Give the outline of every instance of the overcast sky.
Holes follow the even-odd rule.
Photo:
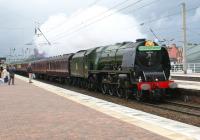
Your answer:
[[[24,45],[33,41],[34,35],[34,27],[35,21],[39,22],[41,25],[47,21],[50,16],[55,15],[62,13],[68,16],[77,11],[88,7],[96,2],[96,5],[102,6],[108,8],[108,9],[121,2],[126,0],[86,0],[82,1],[78,0],[0,0],[0,56],[4,56],[9,55],[11,48],[16,48],[19,54],[23,48],[34,48],[34,45]],[[200,35],[200,8],[197,7],[200,6],[200,0],[143,0],[138,4],[134,6],[127,8],[121,12],[128,15],[132,16],[136,19],[138,23],[142,25],[140,29],[142,33],[146,34],[149,39],[155,39],[155,38],[150,31],[149,28],[151,28],[160,40],[167,39],[165,40],[170,40],[174,39],[175,43],[181,42],[181,15],[170,16],[167,18],[163,18],[159,20],[154,20],[164,16],[173,15],[180,12],[181,8],[180,4],[184,2],[186,3],[187,13],[187,19],[188,41],[190,42],[199,43]],[[139,0],[129,0],[123,5],[121,5],[121,8],[131,4]],[[115,9],[116,10],[120,9],[117,6]]]

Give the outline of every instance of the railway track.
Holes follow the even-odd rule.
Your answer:
[[[200,106],[196,105],[192,105],[179,102],[173,101],[165,101],[158,104],[156,104],[145,102],[140,102],[140,103],[136,101],[133,99],[131,99],[133,102],[148,106],[154,107],[155,108],[159,108],[163,110],[172,111],[177,113],[181,113],[185,115],[195,116],[196,117],[200,117]],[[107,96],[103,95],[101,96],[104,96],[104,100],[110,101],[106,98],[114,97],[112,96]],[[88,94],[88,92],[95,92],[93,91],[86,91],[86,94]],[[126,100],[124,99],[120,99],[119,97],[119,100],[124,100],[126,103]],[[100,92],[98,95],[101,95],[101,94]],[[91,95],[89,96],[93,96],[95,95]],[[83,89],[84,91],[86,90],[84,89]],[[74,88],[76,88],[75,86]]]
[[[173,101],[165,101],[166,103],[178,106],[182,106],[186,108],[198,110],[200,111],[200,105],[192,105],[184,103]]]
[[[178,102],[172,101],[165,101],[164,103],[160,104],[144,103],[146,105],[161,109],[172,111],[188,115],[197,116],[195,117],[200,117],[200,106],[195,105],[191,105]]]

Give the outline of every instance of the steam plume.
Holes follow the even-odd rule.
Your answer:
[[[95,21],[102,18],[102,13],[108,10],[107,8],[99,6],[94,6],[89,8],[80,10],[76,12],[70,16],[66,16],[65,14],[58,14],[50,17],[45,23],[41,25],[40,29],[51,43],[51,46],[47,43],[43,36],[38,34],[35,38],[35,42],[40,53],[44,53],[48,56],[51,56],[63,54],[75,52],[79,50],[86,49],[94,47],[107,45],[125,41],[134,41],[138,38],[144,38],[138,27],[138,24],[134,17],[113,11],[109,11],[106,15],[116,12],[115,14],[111,16],[97,22]],[[88,26],[87,27],[88,23],[96,23]]]

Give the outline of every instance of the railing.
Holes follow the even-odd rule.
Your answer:
[[[181,64],[172,64],[171,67],[171,72],[183,72],[183,65]]]
[[[200,63],[188,63],[187,66],[187,72],[190,73],[200,73]],[[183,65],[181,64],[175,64],[171,65],[171,72],[183,72]]]
[[[192,70],[192,73],[200,73],[200,63],[188,63],[188,70]]]

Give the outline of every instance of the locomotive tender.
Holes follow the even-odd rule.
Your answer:
[[[92,90],[100,90],[104,94],[116,95],[119,97],[123,97],[128,98],[131,94],[135,96],[138,101],[145,98],[158,99],[166,96],[171,93],[171,89],[177,88],[175,83],[169,79],[170,73],[170,62],[167,50],[163,47],[159,46],[155,43],[151,41],[147,41],[144,39],[139,39],[134,42],[125,42],[107,46],[98,47],[86,50],[81,50],[74,54],[67,54],[60,56],[42,59],[26,63],[31,63],[33,71],[37,77],[41,77],[49,79],[54,78],[60,79],[60,81],[66,81],[71,84]],[[24,72],[25,66],[27,65],[18,63],[17,66],[17,72]]]

